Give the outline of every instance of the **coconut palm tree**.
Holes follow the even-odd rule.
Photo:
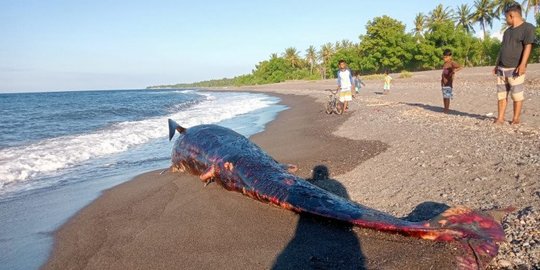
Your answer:
[[[540,0],[523,0],[521,3],[522,9],[524,13],[524,15],[525,19],[528,15],[528,14],[531,9],[534,9],[534,15],[538,14],[540,6]],[[503,17],[504,15],[504,10],[506,5],[515,1],[513,0],[494,0],[495,12],[496,16]]]
[[[316,62],[317,54],[315,47],[312,45],[308,47],[308,48],[306,51],[306,62],[309,63],[310,67],[310,73],[312,76],[313,72],[313,69]]]
[[[296,48],[292,47],[290,47],[286,49],[284,55],[283,55],[286,60],[289,61],[289,62],[293,68],[296,68],[301,66],[301,60],[299,56],[299,53]]]
[[[536,15],[539,13],[540,9],[540,0],[524,0],[522,3],[523,10],[524,12],[525,18],[528,16],[528,12],[532,9],[534,9],[534,14]]]
[[[503,22],[502,20],[500,31],[501,33],[505,33],[503,32],[510,27],[505,20]]]
[[[342,49],[342,45],[340,41],[336,41],[334,45],[333,44],[334,51],[338,51]]]
[[[273,53],[270,55],[270,59],[273,60],[278,58],[278,54],[277,53]]]
[[[332,44],[330,43],[325,43],[321,48],[320,54],[320,58],[323,60],[323,64],[325,64],[329,61],[330,57],[334,54],[334,48]]]
[[[326,79],[326,66],[330,59],[334,53],[334,48],[332,44],[333,43],[327,43],[322,46],[321,47],[319,54],[320,54],[320,59],[322,60],[321,73],[323,77],[323,79]]]
[[[512,3],[515,1],[513,0],[494,0],[493,2],[494,8],[494,12],[497,17],[500,18],[504,17],[504,10],[507,4]]]
[[[459,6],[458,6],[456,14],[457,26],[456,24],[457,27],[461,26],[467,33],[474,32],[473,21],[473,16],[471,6],[470,8],[467,4],[463,4]]]
[[[417,41],[417,42],[423,37],[427,21],[427,20],[426,16],[422,13],[418,13],[415,18],[414,23],[413,34]]]
[[[484,37],[484,39],[487,35],[486,29],[486,25],[492,28],[493,23],[493,19],[497,17],[494,11],[495,6],[494,3],[489,0],[476,0],[474,6],[476,10],[474,14],[473,19],[474,22],[478,22],[483,31]]]
[[[354,45],[352,41],[345,39],[344,38],[341,42],[341,48],[346,49],[353,47]]]
[[[453,16],[453,10],[447,7],[445,7],[441,4],[439,4],[434,10],[429,13],[428,23],[429,27],[433,26],[435,24],[442,23],[447,21],[451,21]]]

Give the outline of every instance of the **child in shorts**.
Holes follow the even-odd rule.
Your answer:
[[[385,70],[384,83],[383,90],[383,94],[385,95],[389,94],[391,87],[391,82],[393,78],[389,75],[388,70]]]
[[[358,94],[359,94],[360,90],[362,87],[363,85],[365,88],[365,83],[361,80],[360,76],[360,72],[359,71],[355,71],[353,81],[354,79],[355,93]]]
[[[452,50],[446,49],[443,53],[443,58],[444,62],[443,67],[441,79],[441,86],[443,98],[443,102],[444,108],[443,112],[446,114],[449,113],[450,101],[453,97],[453,82],[455,73],[462,69],[462,67],[452,59]]]
[[[339,69],[337,73],[337,89],[339,92],[339,99],[343,104],[344,110],[348,110],[348,102],[352,100],[352,88],[354,85],[352,73],[350,69],[347,66],[346,62],[343,60],[339,60]]]

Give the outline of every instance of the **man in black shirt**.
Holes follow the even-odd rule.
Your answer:
[[[498,94],[498,116],[494,123],[499,124],[503,124],[505,120],[505,114],[508,96],[510,93],[514,103],[514,115],[511,124],[516,125],[520,123],[521,110],[524,98],[523,91],[527,64],[535,38],[535,27],[531,24],[524,21],[521,7],[518,3],[514,2],[506,5],[505,9],[506,23],[510,26],[504,33],[502,44],[494,71],[498,78],[497,90]]]

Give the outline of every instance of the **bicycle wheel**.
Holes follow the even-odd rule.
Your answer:
[[[325,106],[325,110],[326,114],[331,114],[333,113],[333,109],[332,102],[330,101],[326,103]]]

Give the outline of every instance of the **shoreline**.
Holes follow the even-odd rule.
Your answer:
[[[228,192],[214,184],[204,189],[196,177],[171,173],[161,176],[154,172],[149,172],[107,191],[98,199],[81,211],[57,231],[54,251],[43,269],[74,268],[103,268],[110,269],[130,267],[149,268],[201,268],[220,267],[225,269],[238,268],[273,268],[278,269],[310,265],[314,267],[344,267],[355,266],[371,268],[378,266],[392,267],[407,266],[418,268],[417,261],[426,261],[426,267],[447,268],[453,266],[452,246],[395,235],[389,235],[317,218],[297,214],[255,201],[239,194]],[[250,138],[282,163],[296,163],[299,167],[298,176],[309,178],[314,167],[326,166],[332,179],[315,181],[320,186],[343,196],[347,196],[347,190],[333,177],[349,172],[357,165],[386,150],[387,146],[377,141],[356,141],[332,135],[333,130],[337,129],[350,116],[338,116],[319,117],[320,106],[313,98],[277,95],[289,109],[280,113],[276,119],[268,124],[264,131]],[[227,260],[228,256],[239,257],[246,261]],[[348,149],[355,149],[354,154],[341,155]],[[402,253],[413,246],[419,251]],[[228,246],[229,252],[217,247]],[[325,124],[329,129],[321,129]],[[201,251],[205,258],[201,261]]]
[[[168,166],[170,162],[170,142],[164,137],[145,144],[110,157],[105,157],[102,162],[98,161],[94,164],[113,164],[110,166],[89,168],[86,175],[79,167],[70,172],[72,177],[63,177],[64,181],[59,181],[59,185],[44,183],[38,180],[34,181],[43,187],[22,192],[14,192],[0,196],[0,215],[3,220],[0,230],[0,249],[7,251],[0,255],[0,264],[11,269],[37,269],[46,262],[52,249],[54,232],[72,216],[96,199],[103,191],[151,170],[155,170]],[[256,94],[238,93],[238,97],[250,96],[257,100],[272,105],[252,111],[248,114],[243,114],[218,122],[225,126],[233,127],[246,136],[262,131],[267,122],[276,117],[277,113],[286,108],[273,104],[280,102],[278,98]],[[235,111],[235,103],[223,102],[231,99],[230,95],[222,93],[206,93],[204,95],[216,96],[224,107],[222,111]],[[167,132],[166,118],[157,123],[162,130],[158,133],[164,136]],[[243,98],[233,98],[244,104]],[[208,112],[222,118],[215,111]],[[205,117],[198,112],[197,117]],[[229,109],[225,108],[230,104],[233,105]],[[211,105],[217,101],[210,101]],[[171,95],[176,96],[176,92]]]
[[[330,131],[332,138],[347,138],[352,141],[380,139],[388,149],[358,164],[350,164],[354,157],[349,148],[335,157],[342,161],[328,164],[334,183],[331,187],[342,186],[352,200],[397,216],[405,216],[412,211],[428,212],[434,208],[416,208],[426,202],[441,205],[465,205],[478,210],[513,205],[519,210],[507,216],[503,224],[514,243],[503,243],[497,259],[492,262],[491,267],[534,265],[538,245],[527,248],[521,247],[534,233],[540,222],[539,184],[540,128],[540,65],[530,65],[529,70],[527,100],[524,106],[524,125],[516,128],[508,126],[493,127],[489,114],[495,107],[495,103],[483,101],[493,99],[495,84],[483,68],[471,69],[456,79],[456,99],[452,102],[450,115],[440,114],[440,91],[436,88],[439,71],[415,73],[412,79],[397,79],[392,94],[388,96],[377,95],[377,86],[368,84],[352,105],[352,111],[341,124]],[[404,250],[418,249],[420,243],[411,244],[407,239],[382,234],[370,235],[373,231],[364,232],[354,227],[355,237],[346,236],[343,241],[351,241],[352,248],[361,243],[362,257],[349,253],[368,268],[392,268],[392,262],[417,260],[409,265],[417,269],[432,262],[427,258],[404,253],[397,247],[391,259],[381,257],[381,249],[397,241],[409,244]],[[308,241],[311,237],[298,238],[293,224],[311,224],[317,228],[308,227],[324,236],[326,231],[316,221],[307,222],[302,218],[283,213],[281,209],[272,209],[269,214],[276,214],[275,218],[253,217],[246,212],[230,213],[254,223],[264,219],[268,224],[276,226],[286,222],[288,227],[277,230],[271,226],[251,237],[257,237],[270,231],[283,237],[278,239],[265,237],[275,247],[273,260],[278,260],[275,250],[290,251],[287,247],[297,239]],[[311,106],[317,105],[320,114],[326,96],[321,90],[333,87],[334,81],[294,82],[271,85],[230,89],[214,89],[220,91],[264,92],[270,95],[287,94],[294,98],[311,98]],[[295,137],[276,141],[281,134],[268,135],[269,131],[289,126],[277,122],[289,109],[269,124],[262,135],[251,138],[281,162],[298,163],[292,156],[288,161],[286,154],[292,153],[283,142],[294,142]],[[112,245],[108,251],[98,255],[120,255],[124,263],[141,262],[132,249],[131,258]],[[270,256],[268,250],[260,246],[250,246],[244,252],[256,257]],[[57,236],[61,245],[76,245],[77,233],[60,237],[62,228]],[[453,253],[447,245],[424,247],[423,252],[440,248],[438,255]],[[298,173],[303,177],[309,176],[309,156]],[[131,181],[149,184],[148,179],[154,175],[146,175]],[[249,202],[228,201],[235,206],[252,207]],[[178,180],[171,179],[165,180],[171,188],[178,187]],[[323,141],[322,136],[316,139],[332,146],[340,145],[329,139]],[[314,135],[324,126],[308,126]],[[321,149],[307,147],[314,155],[321,154]],[[222,199],[224,190],[210,190]],[[263,254],[252,254],[251,248],[261,248]],[[293,125],[291,133],[308,127]],[[224,209],[217,210],[213,207],[209,214],[220,214]],[[213,251],[212,255],[225,260],[226,256]],[[436,258],[440,262],[452,263],[450,258]],[[193,227],[192,232],[213,233]],[[101,197],[109,196],[118,188],[113,188]],[[162,227],[160,232],[172,232],[170,227]],[[188,255],[185,259],[195,266],[202,261],[189,261]],[[191,190],[199,191],[200,186],[195,183]],[[149,237],[139,245],[150,242],[154,238]],[[203,245],[199,252],[210,253]],[[315,256],[315,263],[326,264]],[[396,237],[391,240],[379,240],[383,237]],[[105,209],[113,205],[104,203],[101,207]],[[314,160],[333,161],[329,157]],[[216,221],[205,217],[204,221],[211,223]],[[320,118],[337,119],[323,114]],[[139,222],[154,221],[149,217]],[[243,258],[243,254],[227,254]],[[266,266],[273,265],[267,257]],[[69,263],[69,256],[61,263]],[[161,262],[154,262],[153,266],[158,267]],[[191,256],[200,256],[192,250]],[[80,223],[68,226],[85,226]],[[96,207],[96,202],[86,208]],[[133,188],[141,195],[142,190]],[[115,268],[113,264],[108,264],[109,268]],[[203,192],[197,195],[209,196]],[[74,217],[69,223],[76,223]],[[255,261],[248,258],[248,264]],[[52,265],[50,256],[48,267]],[[176,247],[182,243],[174,242]],[[369,242],[374,237],[377,241]],[[251,208],[258,211],[262,208]]]

